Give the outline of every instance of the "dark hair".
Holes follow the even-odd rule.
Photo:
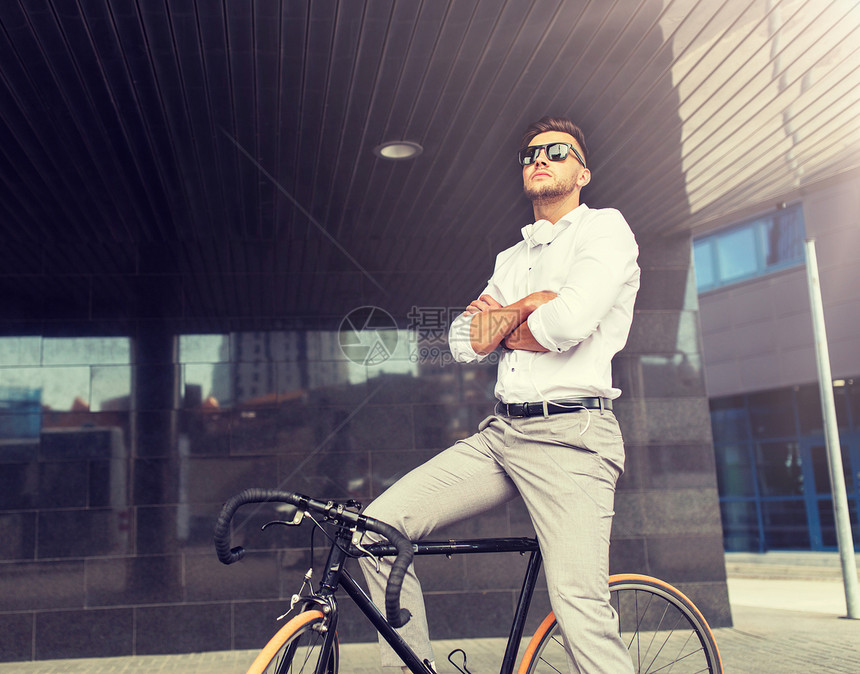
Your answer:
[[[529,125],[523,135],[520,147],[521,149],[527,147],[532,139],[539,134],[549,131],[557,131],[569,134],[575,139],[581,148],[586,165],[589,163],[589,153],[586,144],[584,134],[580,128],[570,120],[566,118],[548,116],[544,116],[539,120]]]

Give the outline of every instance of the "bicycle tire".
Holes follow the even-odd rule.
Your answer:
[[[246,674],[311,674],[315,673],[326,631],[319,629],[326,625],[325,615],[319,610],[307,610],[293,618],[276,633],[258,655],[248,670]],[[329,660],[325,669],[326,674],[337,674],[339,657],[337,637],[335,637]]]
[[[619,626],[622,638],[629,650],[636,674],[671,671],[675,674],[706,672],[713,674],[722,674],[723,668],[714,636],[707,622],[695,605],[681,592],[669,584],[652,577],[636,574],[623,574],[609,577],[611,604],[618,614]],[[565,672],[568,668],[568,660],[554,614],[550,613],[535,632],[524,653],[518,674],[536,674]]]

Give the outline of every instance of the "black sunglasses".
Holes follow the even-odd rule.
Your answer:
[[[579,162],[585,168],[585,163],[581,155],[572,144],[563,142],[554,142],[545,144],[530,146],[520,150],[518,154],[518,158],[521,165],[525,166],[534,163],[543,149],[549,161],[564,161],[571,150]]]

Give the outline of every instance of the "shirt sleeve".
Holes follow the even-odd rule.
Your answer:
[[[632,232],[620,212],[608,208],[591,222],[577,241],[570,260],[571,270],[556,298],[540,307],[529,316],[528,324],[534,338],[549,351],[564,352],[588,338],[599,326],[601,321],[613,307],[627,285],[635,284],[638,288],[639,270],[637,263],[638,247]]]
[[[463,363],[480,362],[487,358],[489,354],[481,355],[477,354],[472,347],[470,331],[472,321],[475,314],[460,313],[452,322],[449,328],[448,339],[449,348],[455,361]],[[479,295],[488,294],[504,306],[506,302],[500,287],[496,282],[496,278],[504,253],[497,256],[493,275],[484,289]]]
[[[462,313],[455,318],[452,322],[449,329],[448,340],[449,348],[455,361],[463,363],[474,362],[479,362],[486,356],[481,356],[475,352],[471,345],[470,328],[474,315]]]

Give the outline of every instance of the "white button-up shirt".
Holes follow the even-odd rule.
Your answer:
[[[553,238],[550,243],[530,246],[524,240],[497,255],[494,272],[482,294],[488,294],[505,307],[533,292],[547,290],[557,293],[557,297],[541,306],[527,318],[534,339],[549,351],[543,352],[505,349],[499,363],[495,396],[504,403],[517,403],[600,395],[614,400],[622,392],[611,384],[611,358],[625,346],[632,320],[634,302],[639,286],[638,247],[632,232],[621,214],[615,209],[590,209],[583,203],[553,225]],[[449,332],[449,347],[457,362],[470,362],[484,360],[471,347],[470,325],[474,315],[462,314],[452,322]]]

